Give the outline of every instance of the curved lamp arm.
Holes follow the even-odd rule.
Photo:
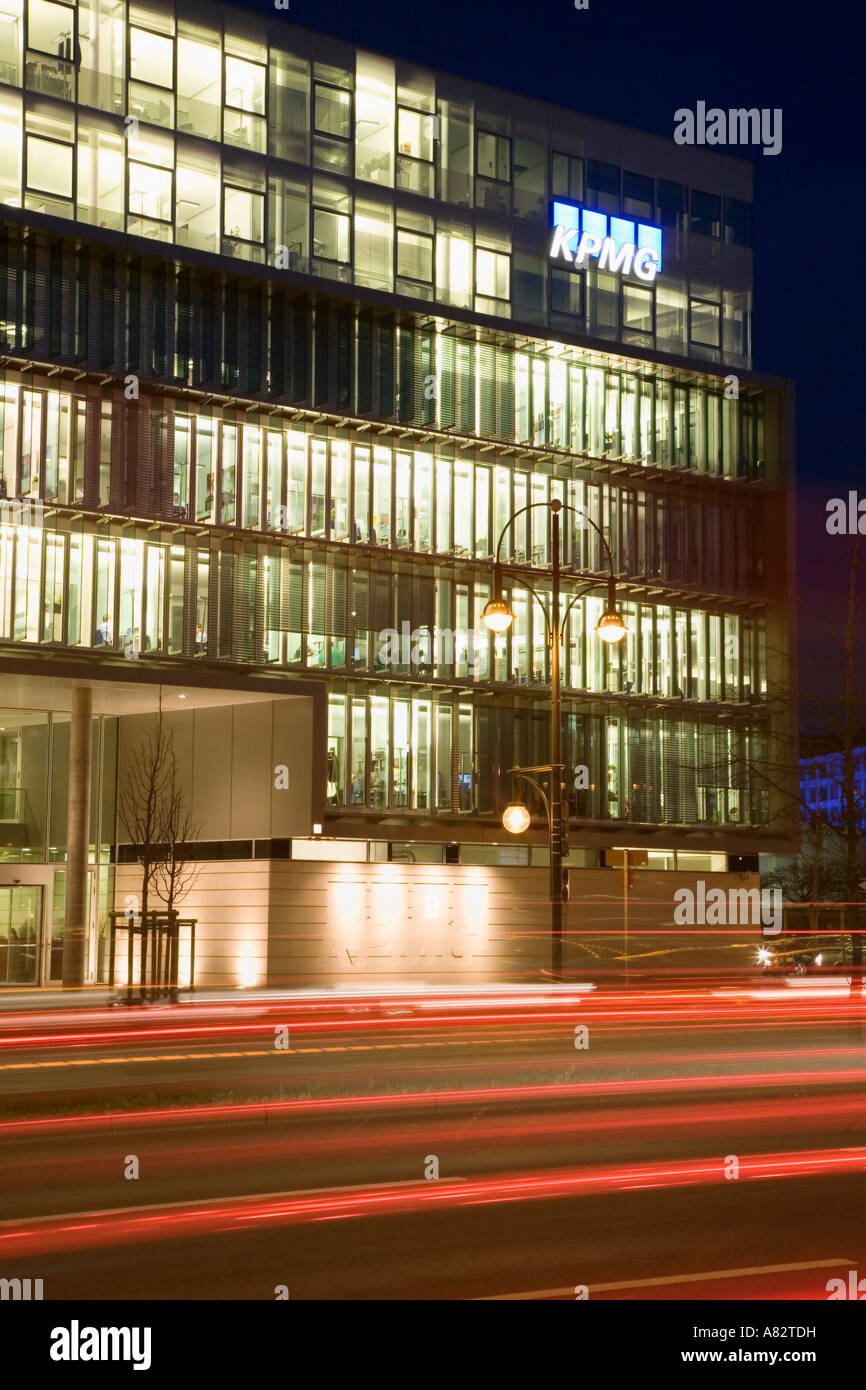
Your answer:
[[[506,523],[498,539],[495,557],[495,563],[497,567],[501,566],[500,554],[502,542],[507,532],[518,518],[525,513],[536,508],[544,507],[553,511],[566,511],[583,517],[597,534],[606,554],[611,579],[614,579],[613,558],[609,546],[600,527],[593,520],[584,508],[577,508],[562,502],[557,497],[549,501],[530,503],[519,509],[513,515]]]
[[[542,786],[532,777],[526,773],[512,770],[511,773],[513,781],[524,780],[528,782],[542,797],[546,810],[549,828],[552,823],[552,816],[550,802]]]

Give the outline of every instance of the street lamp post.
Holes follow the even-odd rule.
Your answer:
[[[494,632],[504,632],[513,622],[514,614],[503,593],[502,579],[505,572],[520,578],[539,603],[545,616],[546,639],[551,649],[551,695],[550,764],[543,766],[510,769],[514,779],[514,799],[503,814],[503,824],[510,833],[523,833],[530,823],[529,813],[519,800],[516,788],[518,779],[527,780],[539,790],[546,804],[549,832],[552,972],[557,979],[562,975],[564,958],[564,893],[562,864],[565,846],[561,749],[561,646],[568,616],[575,602],[599,582],[595,578],[579,593],[573,596],[564,614],[560,616],[561,570],[560,555],[560,513],[564,510],[580,515],[596,531],[606,554],[609,572],[607,605],[595,630],[603,641],[609,644],[621,641],[628,631],[616,607],[616,585],[611,552],[601,530],[583,510],[571,507],[554,498],[550,501],[529,504],[515,512],[502,529],[496,548],[494,575],[494,594],[482,613],[483,622]],[[551,513],[552,584],[550,612],[526,577],[526,568],[512,566],[503,567],[500,558],[502,543],[506,533],[521,514],[540,507],[546,507]],[[549,795],[545,796],[543,788],[532,774],[549,774]]]

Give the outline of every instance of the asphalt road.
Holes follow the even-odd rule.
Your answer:
[[[528,994],[201,1004],[174,1009],[7,1012],[0,1031],[0,1277],[42,1278],[47,1299],[273,1299],[285,1287],[291,1299],[569,1298],[585,1286],[590,1299],[827,1299],[827,1280],[866,1270],[866,1110],[862,1006],[831,987],[634,994]]]

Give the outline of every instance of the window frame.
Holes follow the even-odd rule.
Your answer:
[[[328,139],[340,140],[353,145],[354,141],[354,129],[355,125],[353,93],[351,89],[338,86],[323,79],[312,77],[310,98],[311,106],[311,113],[310,128],[312,137],[321,136]],[[348,118],[348,131],[346,135],[336,132],[322,129],[317,125],[316,114],[316,104],[317,92],[319,88],[323,88],[329,92],[337,92],[344,95],[348,98],[349,113]]]
[[[432,289],[434,284],[436,267],[435,258],[435,233],[420,232],[415,229],[402,226],[396,221],[394,229],[395,233],[394,246],[394,272],[395,280],[407,281],[413,284],[426,286]],[[428,281],[401,272],[399,268],[399,241],[401,234],[420,238],[429,243],[430,257],[430,277]]]
[[[127,27],[126,59],[127,81],[169,92],[176,108],[177,70],[177,35],[168,35],[158,31],[148,29],[142,24],[129,21]],[[138,31],[171,44],[172,48],[171,82],[166,85],[146,79],[133,73],[132,68],[133,59],[132,48],[132,37],[133,31]]]
[[[25,198],[28,193],[73,203],[73,209],[77,206],[76,189],[77,142],[66,142],[55,137],[28,132],[25,125],[23,130],[22,193]],[[70,152],[71,157],[70,178],[71,191],[68,195],[59,193],[30,185],[28,176],[30,163],[29,148],[29,140],[38,140],[48,144],[56,145]]]
[[[266,193],[255,189],[250,189],[226,180],[223,174],[220,180],[221,198],[220,242],[227,240],[237,242],[245,246],[266,247],[267,243],[267,216]],[[260,198],[262,202],[262,241],[257,241],[225,231],[226,201],[227,192],[242,192],[253,198]]]
[[[505,187],[511,187],[513,180],[513,141],[511,136],[502,135],[497,132],[476,125],[475,136],[475,174],[476,178]],[[496,174],[491,175],[480,170],[478,148],[480,139],[485,136],[489,137],[497,141],[495,163],[498,168],[499,156],[499,141],[505,142],[507,146],[508,168],[508,178],[501,178]]]
[[[511,305],[511,288],[512,256],[511,252],[506,252],[494,247],[486,246],[475,241],[473,247],[473,303],[479,299],[493,300],[496,304]],[[500,258],[507,262],[508,287],[508,295],[504,297],[481,291],[479,285],[478,258],[484,254]],[[494,277],[498,271],[494,267]]]
[[[124,172],[125,176],[125,221],[128,229],[129,218],[134,217],[156,222],[163,226],[171,227],[174,234],[176,219],[176,172],[173,167],[169,169],[164,166],[152,164],[140,158],[131,158],[127,155]],[[131,168],[133,164],[139,165],[144,168],[156,170],[161,174],[167,174],[171,182],[171,216],[167,219],[142,212],[135,212],[130,208],[129,203],[132,192]],[[135,236],[140,233],[130,233]]]
[[[586,272],[582,270],[569,270],[551,264],[549,269],[548,302],[551,314],[563,314],[573,318],[586,319]],[[554,304],[553,293],[553,284],[566,283],[566,276],[569,281],[577,281],[579,287],[580,311],[560,308]]]
[[[688,298],[688,339],[689,345],[712,350],[721,350],[723,315],[723,307],[721,303],[696,296],[690,292]],[[712,308],[717,313],[718,331],[716,343],[709,343],[699,340],[693,336],[692,328],[693,320],[693,312],[696,307],[706,309]]]
[[[310,258],[338,266],[346,265],[354,267],[354,206],[351,213],[347,212],[339,212],[332,208],[311,201],[310,210]],[[345,261],[326,256],[316,251],[315,223],[316,213],[327,214],[337,218],[345,218],[348,223],[348,255]]]
[[[623,278],[620,287],[620,321],[621,331],[625,331],[642,334],[647,340],[655,338],[656,326],[656,298],[653,286],[640,285]],[[627,292],[636,293],[649,296],[651,326],[648,330],[626,322],[625,313]]]
[[[551,148],[550,153],[549,183],[551,200],[560,199],[582,203],[585,195],[586,182],[585,177],[585,168],[586,162],[583,156],[570,154]],[[569,181],[571,177],[571,165],[577,163],[580,167],[580,192],[576,194],[571,192],[559,191],[554,176],[554,161],[557,157],[568,161]]]

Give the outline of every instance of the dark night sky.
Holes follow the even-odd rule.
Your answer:
[[[798,570],[804,610],[802,657],[805,683],[821,679],[821,631],[805,610],[845,588],[845,558],[851,542],[825,534],[825,503],[853,486],[866,493],[864,355],[864,196],[862,49],[851,26],[857,7],[743,0],[685,5],[668,0],[590,0],[590,9],[576,12],[573,0],[515,0],[499,5],[442,0],[411,5],[404,0],[379,0],[375,5],[291,0],[286,20],[481,81],[671,137],[674,111],[703,99],[709,106],[783,109],[783,148],[775,158],[738,148],[755,162],[755,369],[794,380],[797,394]],[[273,14],[273,3],[247,1],[247,7]]]

